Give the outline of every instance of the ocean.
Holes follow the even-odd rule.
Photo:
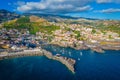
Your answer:
[[[0,62],[0,80],[120,80],[120,51],[116,51],[110,50],[105,51],[105,53],[100,53],[94,52],[90,50],[77,50],[70,48],[65,48],[53,45],[47,45],[42,47],[43,48],[53,53],[53,55],[58,54],[62,54],[60,55],[75,59],[76,60],[75,69],[75,74],[68,70],[66,66],[59,62],[54,60],[51,60],[43,56],[39,56],[27,57],[18,58],[2,60]]]

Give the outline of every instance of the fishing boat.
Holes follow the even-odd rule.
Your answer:
[[[81,57],[83,55],[81,51],[80,54]]]

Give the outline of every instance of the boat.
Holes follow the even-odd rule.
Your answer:
[[[80,58],[77,59],[80,61]]]
[[[69,52],[69,56],[71,56],[71,52]]]
[[[57,53],[56,56],[58,57],[62,56],[61,55]]]
[[[81,51],[80,53],[81,57],[83,55]]]

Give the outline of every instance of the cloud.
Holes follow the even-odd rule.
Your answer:
[[[86,6],[74,9],[77,11],[81,11],[79,12],[90,10],[94,9],[89,5]]]
[[[119,7],[118,9],[110,8],[111,9],[106,9],[102,10],[94,11],[95,12],[108,13],[120,12],[120,11]]]
[[[120,3],[120,0],[96,0],[97,3]]]
[[[97,3],[111,3],[113,1],[111,0],[97,0]]]
[[[97,4],[106,3],[118,3],[116,4],[120,3],[120,0],[41,0],[38,2],[29,2],[19,1],[16,3],[14,4],[17,5],[17,6],[16,10],[20,12],[32,12],[37,13],[35,12],[44,13],[69,13],[80,12],[89,11],[93,9],[89,4],[93,2],[96,2]],[[106,10],[103,10],[98,12],[108,13],[112,12],[116,12],[116,10],[110,9]],[[95,12],[97,12],[96,10]],[[118,9],[117,10],[118,12]]]
[[[93,1],[94,0],[42,0],[39,2],[29,2],[23,3],[25,2],[19,2],[19,4],[17,8],[17,11],[22,12],[37,12],[52,13],[70,13],[73,12],[71,13],[75,12],[79,12],[88,11],[92,9],[93,8],[89,5],[87,4],[89,3]]]

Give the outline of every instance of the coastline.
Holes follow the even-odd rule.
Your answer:
[[[119,41],[117,45],[113,44],[113,45],[108,45],[108,44],[101,45],[101,44],[88,44],[85,42],[79,45],[77,43],[76,44],[73,44],[71,45],[71,44],[67,44],[67,43],[66,44],[61,44],[56,42],[56,43],[50,43],[50,45],[57,45],[57,46],[61,46],[61,47],[69,47],[75,49],[75,50],[88,50],[88,49],[91,49],[91,50],[99,53],[104,53],[105,50],[120,50],[120,46],[119,46],[120,45],[120,42]],[[67,45],[66,44],[67,44]],[[75,45],[75,46],[74,46]]]
[[[0,60],[12,58],[16,58],[28,56],[44,56],[48,58],[49,59],[55,60],[58,61],[63,64],[74,74],[75,72],[74,66],[76,62],[75,60],[70,58],[64,57],[60,55],[51,55],[53,54],[43,49],[38,49],[40,50],[36,49],[38,50],[25,50],[20,52],[10,53],[5,52],[5,53],[1,55],[0,53]]]

